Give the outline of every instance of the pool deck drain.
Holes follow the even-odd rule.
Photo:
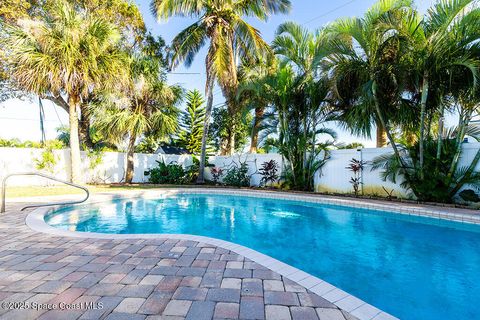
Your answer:
[[[189,235],[117,235],[73,232],[50,227],[42,219],[49,209],[39,209],[27,214],[13,209],[0,216],[0,302],[0,319],[200,319],[326,319],[330,320],[371,319],[379,320],[395,318],[320,279],[251,249],[218,239]],[[405,206],[385,207],[381,204],[356,204],[350,201],[309,196],[229,190],[174,189],[141,192],[125,192],[94,197],[91,202],[104,201],[113,197],[156,196],[186,192],[238,194],[331,204],[352,205],[377,210],[392,210],[405,214],[443,218],[475,224],[479,215],[440,209],[429,209]],[[73,306],[90,307],[102,305],[102,309],[38,310],[30,309],[34,302],[63,307]],[[8,310],[14,306],[25,309]]]

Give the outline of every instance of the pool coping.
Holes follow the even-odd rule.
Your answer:
[[[299,284],[361,320],[384,320],[397,318],[334,286],[323,280],[310,274],[250,248],[227,241],[209,237],[186,234],[111,234],[87,232],[80,232],[58,229],[47,224],[44,219],[45,215],[60,206],[38,208],[27,215],[25,222],[28,227],[35,231],[57,236],[83,238],[110,239],[141,239],[166,238],[197,241],[230,250],[247,258]],[[315,195],[303,195],[299,194],[228,189],[191,189],[174,188],[170,189],[137,191],[126,191],[95,195],[86,203],[96,203],[114,199],[142,197],[146,198],[182,194],[220,194],[300,201],[312,203],[330,204],[344,206],[366,208],[372,210],[393,212],[403,214],[449,220],[466,223],[480,224],[480,216],[460,213],[451,213],[447,211],[408,206],[398,206],[394,207],[379,203],[367,203],[350,199],[340,199],[320,197]]]

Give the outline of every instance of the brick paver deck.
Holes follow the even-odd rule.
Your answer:
[[[155,319],[173,320],[180,319],[237,319],[350,320],[355,318],[324,299],[310,292],[303,287],[237,254],[222,248],[197,242],[168,239],[103,240],[60,237],[32,231],[24,222],[26,214],[18,211],[11,211],[0,216],[0,319]]]

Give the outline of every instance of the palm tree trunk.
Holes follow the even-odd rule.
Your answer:
[[[263,106],[255,108],[255,115],[254,124],[252,130],[251,140],[250,147],[250,153],[257,153],[258,143],[258,139],[260,128],[264,114],[265,110]]]
[[[474,111],[469,110],[462,120],[462,116],[460,116],[460,125],[458,130],[459,130],[456,141],[456,151],[449,170],[447,177],[448,184],[452,183],[453,176],[457,168],[461,153],[462,153],[462,145],[466,132],[468,126],[471,120],[472,112]]]
[[[220,154],[221,156],[225,156],[228,155],[229,146],[228,145],[229,141],[229,137],[228,136],[223,138],[220,141]]]
[[[94,148],[94,145],[90,135],[90,116],[87,109],[87,105],[81,104],[80,109],[81,113],[80,116],[79,131],[80,139],[80,143],[90,150]]]
[[[419,160],[420,176],[422,180],[424,177],[424,152],[425,130],[425,126],[426,108],[428,96],[429,87],[428,77],[426,73],[424,76],[423,83],[421,98],[421,103],[420,126],[420,130],[419,153]]]
[[[374,102],[378,119],[380,123],[385,130],[387,137],[390,143],[395,155],[404,171],[404,177],[406,181],[409,185],[415,195],[418,196],[413,184],[409,182],[411,182],[411,178],[407,171],[407,167],[405,163],[400,154],[400,153],[387,124],[383,116],[383,114],[379,104],[378,99],[374,89],[373,96]]]
[[[204,124],[204,128],[202,136],[201,156],[200,157],[199,172],[196,183],[199,184],[204,184],[205,182],[204,173],[206,161],[206,153],[207,139],[209,127],[213,104],[213,91],[214,77],[207,71],[207,79],[206,92],[207,100],[205,117]]]
[[[127,152],[127,163],[125,177],[125,182],[129,184],[131,184],[133,180],[134,174],[134,151],[135,147],[136,135],[132,132],[130,135],[128,147]]]
[[[229,146],[228,151],[228,155],[232,156],[235,152],[235,145],[236,127],[236,121],[237,120],[233,121],[231,130],[230,131],[230,135],[228,145]]]
[[[376,120],[376,147],[379,148],[383,148],[387,146],[387,141],[388,139],[387,134],[385,129],[379,120]]]
[[[442,103],[441,109],[440,116],[438,120],[437,148],[436,157],[437,160],[440,160],[443,141],[444,121],[444,106]]]
[[[80,167],[81,163],[80,150],[78,128],[79,120],[77,111],[79,107],[80,101],[80,95],[70,94],[68,99],[69,109],[69,116],[70,138],[70,153],[71,175],[71,183],[81,183],[81,171]]]

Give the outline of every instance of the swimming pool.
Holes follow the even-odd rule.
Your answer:
[[[52,226],[73,231],[121,234],[158,233],[177,233],[201,235],[231,241],[261,252],[321,278],[377,307],[402,319],[476,319],[480,293],[480,227],[448,221],[402,215],[357,208],[285,200],[214,194],[179,194],[159,199],[147,199],[139,198],[86,205],[78,207],[67,207],[51,213],[44,218]]]

